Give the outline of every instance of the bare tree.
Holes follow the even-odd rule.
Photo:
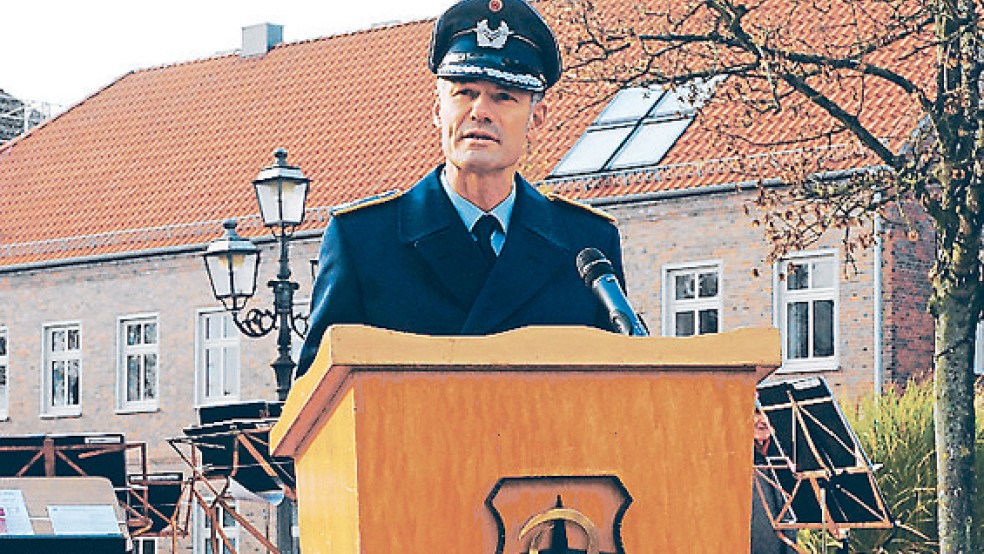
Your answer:
[[[922,210],[935,229],[937,257],[928,279],[933,290],[928,308],[935,321],[934,380],[935,384],[939,538],[942,553],[975,554],[973,501],[976,494],[974,471],[975,415],[973,381],[974,337],[984,302],[981,284],[982,181],[984,177],[984,138],[981,101],[984,54],[980,4],[973,0],[651,0],[640,3],[617,0],[554,0],[540,5],[573,41],[566,55],[568,84],[592,83],[598,103],[622,86],[677,86],[696,80],[727,76],[712,100],[734,106],[729,120],[712,122],[736,160],[749,159],[747,154],[794,148],[803,155],[779,168],[744,168],[789,185],[780,191],[762,189],[757,203],[766,213],[760,220],[774,246],[774,257],[805,246],[833,227],[847,231],[847,250],[871,244],[870,219],[873,213],[904,212],[904,207]],[[756,125],[771,118],[796,121],[782,133],[766,133],[770,140],[760,140]],[[862,154],[849,161],[824,154],[833,144],[856,144]],[[834,181],[819,178],[835,169],[842,178]]]

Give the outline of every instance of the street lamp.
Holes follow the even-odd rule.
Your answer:
[[[224,221],[225,236],[210,243],[204,257],[214,296],[221,301],[226,309],[235,314],[245,307],[246,302],[255,294],[257,273],[259,264],[259,250],[252,242],[239,236],[236,231],[237,222],[234,218]]]
[[[252,242],[236,234],[236,220],[229,220],[224,223],[225,235],[210,244],[204,256],[206,268],[215,296],[231,314],[235,323],[241,332],[252,338],[262,337],[277,329],[278,356],[271,364],[276,376],[278,400],[285,401],[289,391],[295,367],[291,354],[292,332],[303,338],[307,330],[307,316],[294,313],[293,295],[300,285],[290,280],[289,253],[289,242],[297,226],[303,222],[307,194],[310,180],[304,177],[299,167],[286,165],[287,151],[279,147],[274,153],[277,162],[264,168],[253,182],[264,225],[270,229],[280,246],[279,269],[276,279],[267,282],[274,294],[274,310],[251,308],[242,315],[248,301],[255,294],[260,252]]]

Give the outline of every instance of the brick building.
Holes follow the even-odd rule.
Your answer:
[[[256,305],[272,306],[270,292],[261,286],[274,275],[274,246],[260,225],[250,182],[281,146],[312,181],[307,218],[292,247],[293,275],[303,302],[311,284],[308,260],[314,257],[331,207],[369,195],[408,187],[441,160],[437,134],[432,124],[433,79],[423,64],[432,22],[422,21],[290,44],[269,44],[256,50],[132,72],[47,123],[0,148],[0,185],[5,202],[0,228],[0,435],[118,432],[146,444],[152,470],[189,472],[167,440],[197,421],[196,407],[255,399],[273,399],[275,383],[269,365],[276,352],[273,335],[256,341],[241,336],[211,294],[201,255],[209,241],[220,236],[222,219],[239,217],[239,233],[256,238],[263,255]],[[822,374],[843,398],[858,395],[931,367],[932,321],[925,312],[926,274],[933,258],[933,236],[923,221],[915,220],[916,234],[885,221],[885,239],[847,264],[838,237],[832,236],[775,264],[767,262],[768,244],[743,209],[757,194],[747,174],[732,167],[706,123],[732,117],[735,106],[709,103],[698,119],[675,95],[658,90],[645,95],[651,105],[626,121],[631,125],[654,123],[668,140],[654,153],[633,154],[631,144],[617,146],[623,165],[591,162],[592,148],[579,141],[605,121],[605,105],[592,105],[571,94],[548,96],[553,120],[566,122],[543,133],[525,164],[525,175],[547,189],[599,206],[620,220],[629,297],[654,334],[679,336],[754,326],[779,326],[784,339],[784,374]],[[261,529],[268,529],[276,511],[267,504],[243,501],[239,504]],[[178,552],[205,553],[201,527],[178,541]],[[794,123],[775,117],[760,122],[763,132],[779,136]],[[871,161],[862,155],[841,157],[832,171],[862,167]],[[870,116],[896,121],[900,105],[884,102]],[[237,532],[240,552],[261,551],[261,546],[246,533]],[[170,539],[144,542],[146,550],[171,551]],[[651,118],[663,102],[672,106],[659,118]],[[127,364],[130,359],[142,360],[135,373]],[[750,161],[762,152],[742,153]]]

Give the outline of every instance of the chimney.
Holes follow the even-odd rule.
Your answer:
[[[283,42],[283,26],[269,23],[263,23],[242,28],[242,48],[239,55],[244,58],[253,57],[267,53],[272,47],[279,43]]]

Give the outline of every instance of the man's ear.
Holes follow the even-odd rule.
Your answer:
[[[432,120],[435,126],[436,127],[441,128],[440,109],[440,98],[436,97],[433,104],[432,113]]]
[[[531,112],[530,119],[527,131],[527,137],[532,138],[540,128],[544,126],[546,122],[548,108],[545,102],[541,100],[534,105]]]

